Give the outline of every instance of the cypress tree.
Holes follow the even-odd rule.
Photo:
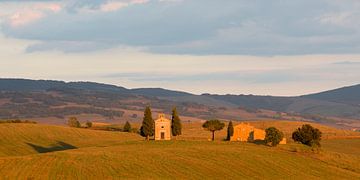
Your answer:
[[[227,139],[226,140],[230,141],[231,136],[233,136],[234,130],[232,121],[230,121],[228,125],[227,132]]]
[[[131,126],[129,122],[127,120],[123,128],[124,133],[125,132],[130,132],[131,130]]]
[[[174,107],[172,111],[172,123],[171,127],[172,129],[172,135],[175,136],[181,135],[182,128],[181,121],[178,114],[176,107]]]
[[[141,128],[141,132],[140,134],[145,137],[146,137],[146,140],[149,140],[150,136],[153,136],[154,134],[154,119],[153,121],[151,110],[149,106],[147,106],[144,112],[144,115],[142,124]]]

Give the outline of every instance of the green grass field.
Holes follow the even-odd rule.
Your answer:
[[[298,144],[292,143],[274,148],[248,143],[226,142],[220,140],[222,136],[219,132],[218,140],[214,142],[205,141],[210,133],[198,128],[197,138],[191,139],[191,135],[196,133],[194,129],[184,126],[184,138],[178,138],[178,140],[165,142],[145,141],[136,134],[79,129],[56,126],[29,124],[0,124],[0,179],[116,179],[120,178],[129,179],[210,179],[327,179],[360,179],[360,139],[334,139],[324,140],[322,149],[315,153],[308,147]],[[191,128],[197,128],[194,123]]]

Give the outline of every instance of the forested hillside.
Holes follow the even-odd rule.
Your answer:
[[[335,117],[355,120],[360,119],[360,86],[347,87],[316,94],[292,97],[259,96],[253,95],[217,95],[207,94],[197,95],[185,92],[175,91],[159,88],[128,89],[123,87],[98,83],[88,82],[71,82],[40,80],[12,79],[0,79],[0,118],[6,119],[11,118],[35,118],[48,117],[65,118],[66,116],[84,114],[97,114],[109,120],[120,118],[126,119],[123,114],[133,113],[125,116],[138,117],[145,106],[150,105],[159,111],[168,113],[172,107],[177,106],[182,115],[204,119],[217,118],[238,120],[247,119],[255,119],[264,118],[266,119],[283,118],[276,114],[283,112],[291,116],[287,119],[298,117],[317,121],[322,123],[326,122],[331,123],[335,123],[329,119]],[[264,111],[272,111],[272,113],[264,113]]]

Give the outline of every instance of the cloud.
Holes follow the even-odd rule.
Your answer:
[[[234,54],[263,56],[309,54],[352,54],[360,52],[360,11],[360,3],[356,0],[349,0],[345,3],[337,0],[321,0],[317,1],[305,0],[284,1],[276,0],[262,2],[242,0],[229,0],[225,2],[220,0],[178,0],[174,1],[165,0],[80,0],[78,1],[68,1],[63,4],[65,11],[39,16],[33,15],[32,20],[27,21],[26,26],[19,28],[3,24],[2,29],[7,36],[22,39],[39,40],[40,44],[27,48],[32,51],[41,50],[46,50],[46,44],[52,43],[48,50],[55,49],[66,52],[75,52],[94,51],[97,45],[99,50],[121,46],[130,46],[140,48],[153,53],[170,54],[192,54],[197,55],[220,54]],[[63,42],[72,42],[65,47]],[[89,41],[93,46],[87,46]],[[105,48],[104,44],[109,44]]]
[[[31,22],[35,21],[43,17],[43,14],[41,12],[33,11],[24,11],[22,12],[18,12],[12,15],[9,19],[10,22],[9,22],[11,26],[19,26],[24,25]]]
[[[15,8],[14,10],[3,14],[2,17],[6,19],[5,20],[6,24],[13,28],[19,28],[23,27],[28,24],[35,22],[41,19],[46,17],[48,13],[57,13],[61,11],[62,7],[60,4],[56,3],[31,3],[30,5],[23,7],[19,8]]]
[[[33,8],[33,9],[38,10],[48,10],[54,12],[59,12],[62,8],[63,7],[59,4],[55,3],[44,4],[46,3],[43,3],[39,4],[35,4]]]
[[[81,13],[83,12],[88,13],[105,12],[112,12],[133,5],[139,4],[143,4],[149,2],[149,0],[75,0],[71,1],[69,1],[66,5],[66,9],[71,13]]]
[[[38,43],[30,45],[26,48],[26,52],[30,53],[34,52],[45,51],[60,51],[70,53],[75,53],[92,51],[96,51],[106,49],[113,47],[113,44],[104,42],[105,43],[86,41],[45,41],[47,42]]]
[[[359,68],[355,63],[360,61],[360,55],[320,55],[263,57],[259,56],[217,55],[196,56],[190,55],[168,55],[140,52],[136,49],[110,48],[104,43],[103,51],[96,51],[96,43],[88,42],[81,44],[65,40],[62,44],[47,42],[41,51],[36,49],[30,53],[21,53],[22,49],[35,42],[27,41],[0,36],[0,44],[6,44],[6,46],[0,46],[0,67],[1,77],[66,80],[67,81],[93,81],[114,84],[131,88],[140,87],[159,87],[199,93],[209,92],[214,93],[250,94],[297,95],[311,93],[343,86],[358,84],[360,75]],[[67,46],[79,47],[75,51],[82,51],[83,46],[94,50],[73,54]],[[350,61],[350,65],[337,65],[333,63]],[[56,52],[65,49],[68,53]],[[43,49],[52,49],[47,52]]]
[[[356,65],[360,65],[360,62],[354,61],[338,61],[340,62],[331,63],[334,65],[352,65],[350,66]]]
[[[116,11],[122,8],[127,7],[130,5],[137,4],[143,4],[148,2],[150,0],[131,0],[127,1],[108,1],[101,4],[99,9],[102,11],[107,12]]]
[[[24,2],[22,3],[31,2],[51,2],[64,1],[62,0],[0,0],[0,4],[2,2]]]
[[[115,11],[121,8],[129,6],[128,5],[128,3],[120,2],[108,2],[106,3],[101,5],[100,8],[103,11],[107,12],[111,11]]]
[[[240,82],[250,84],[265,84],[278,83],[289,82],[299,80],[299,74],[295,73],[291,73],[282,70],[283,71],[240,71],[218,72],[205,73],[181,74],[155,73],[156,72],[140,73],[121,73],[111,74],[103,76],[105,78],[125,78],[133,81],[140,82],[155,82],[160,83],[183,82],[196,82],[211,81],[216,82],[225,81]]]

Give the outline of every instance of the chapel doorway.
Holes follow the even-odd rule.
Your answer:
[[[165,132],[161,132],[161,140],[164,140],[165,138]]]

